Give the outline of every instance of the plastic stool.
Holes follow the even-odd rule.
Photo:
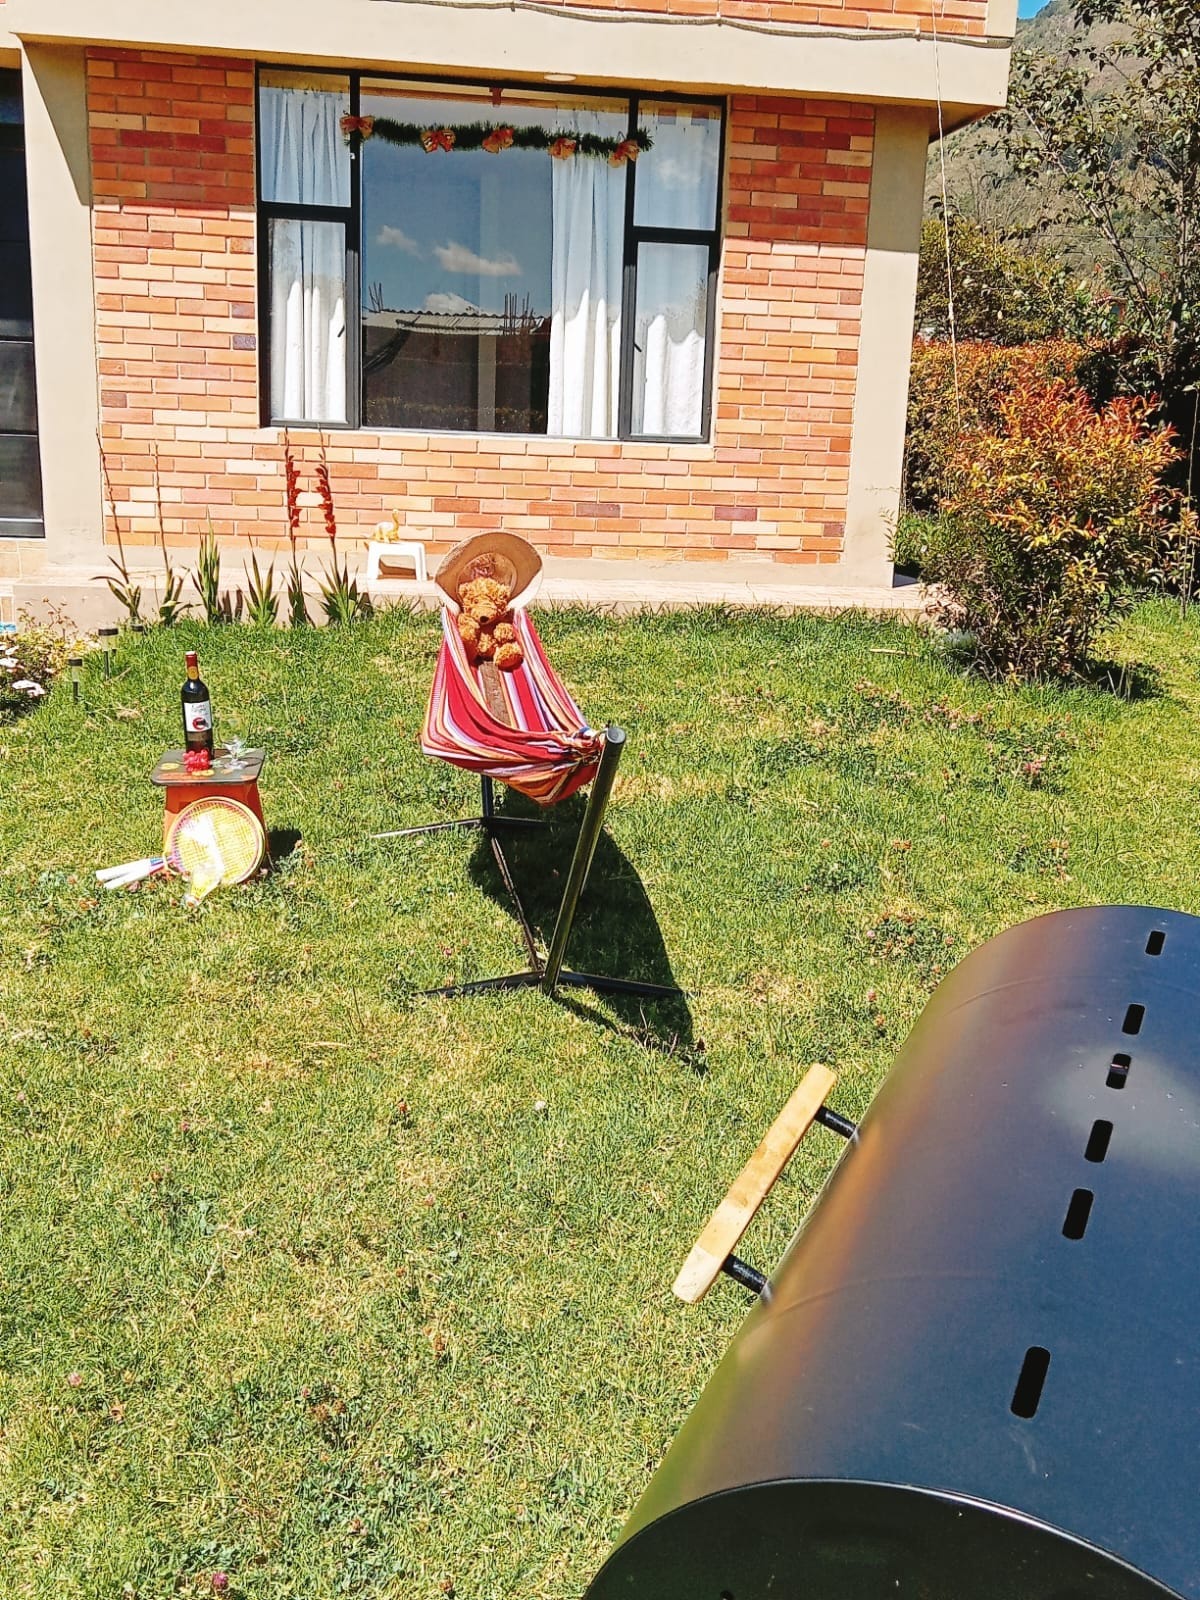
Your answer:
[[[421,541],[373,541],[368,544],[365,580],[368,586],[382,581],[380,571],[381,561],[397,556],[410,560],[414,568],[414,581],[427,582],[425,547]]]

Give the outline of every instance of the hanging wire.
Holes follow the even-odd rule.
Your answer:
[[[951,348],[955,412],[958,425],[961,431],[962,419],[957,344],[956,325],[945,146],[945,134],[940,69],[940,40],[938,32],[938,6],[931,9],[931,20],[939,146],[940,181],[946,268],[948,322]],[[944,12],[945,0],[941,0],[941,8]]]

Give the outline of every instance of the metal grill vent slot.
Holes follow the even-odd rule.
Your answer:
[[[1137,1035],[1140,1031],[1145,1013],[1145,1007],[1141,1005],[1131,1004],[1127,1010],[1122,1027],[1122,1032],[1129,1035]]]
[[[1050,1361],[1050,1352],[1042,1347],[1030,1347],[1026,1352],[1011,1403],[1011,1410],[1014,1415],[1024,1418],[1031,1418],[1037,1413]]]
[[[1166,933],[1160,930],[1155,930],[1149,936],[1146,947],[1146,954],[1152,956],[1161,954],[1165,941]]]
[[[1093,1124],[1085,1150],[1085,1160],[1094,1163],[1102,1163],[1107,1154],[1113,1130],[1113,1123],[1103,1120],[1097,1120]]]
[[[1113,1089],[1125,1089],[1132,1058],[1126,1054],[1118,1053],[1113,1056],[1106,1080],[1107,1086]]]
[[[1075,1189],[1068,1207],[1062,1230],[1064,1237],[1073,1240],[1082,1239],[1087,1227],[1094,1198],[1093,1192],[1085,1189]]]

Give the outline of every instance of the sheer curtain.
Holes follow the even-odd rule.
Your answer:
[[[566,160],[552,160],[552,305],[547,433],[599,439],[618,435],[619,373],[625,186],[625,167],[612,167],[605,159],[576,155]],[[580,113],[577,124],[581,132],[611,133],[612,118]]]
[[[693,437],[702,433],[703,388],[707,302],[708,248],[689,244],[644,243],[639,247],[636,302],[632,425],[633,433],[670,437]]]
[[[270,220],[271,301],[271,414],[277,418],[319,421],[346,421],[346,320],[344,223],[276,218]],[[349,157],[339,126],[348,103],[343,93],[310,88],[265,88],[261,92],[262,192],[264,200],[287,204],[348,206],[350,199]]]
[[[638,252],[632,423],[634,433],[667,436],[699,436],[703,420],[703,388],[708,288],[708,251],[706,246],[683,243],[642,244]],[[710,113],[692,115],[682,107],[663,108],[661,112],[643,107],[640,124],[651,135],[652,147],[637,165],[634,222],[664,228],[705,229],[713,227],[720,144],[720,118]]]

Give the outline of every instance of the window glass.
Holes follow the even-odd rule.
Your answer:
[[[40,470],[37,438],[27,435],[0,435],[0,535],[11,534],[14,530],[4,525],[12,519],[40,522],[42,511]]]
[[[0,241],[0,338],[30,338],[32,334],[32,294],[29,246],[27,242],[7,243]]]
[[[341,118],[349,113],[349,79],[332,76],[272,72],[261,75],[259,93],[261,196],[264,201],[287,204],[350,206],[350,150],[341,128]]]
[[[273,218],[269,222],[271,415],[278,420],[347,421],[346,386],[345,224],[334,222]]]
[[[638,250],[634,354],[632,430],[635,435],[671,437],[697,437],[702,433],[705,336],[707,313],[709,251],[706,245],[643,243]]]
[[[35,381],[32,342],[0,340],[0,433],[7,432],[37,433]]]
[[[396,144],[374,131],[362,145],[363,285],[363,421],[373,426],[527,433],[582,431],[597,437],[615,433],[622,235],[626,169],[597,156],[552,157],[544,142],[563,130],[622,140],[628,128],[628,103],[574,102],[506,90],[498,106],[489,93],[399,88],[363,82],[361,115],[420,130],[511,129],[516,141],[494,150],[464,148],[455,131],[455,148],[426,151],[420,143]],[[585,370],[567,346],[589,338],[600,349],[601,389],[612,388],[613,404],[576,405]],[[520,148],[520,131],[538,130],[547,137],[540,148]]]
[[[23,121],[21,83],[20,71],[0,70],[0,124],[20,125]]]
[[[0,145],[0,242],[8,243],[29,240],[25,155],[22,145]]]
[[[721,114],[718,107],[650,101],[639,104],[639,126],[652,140],[651,148],[637,159],[634,222],[639,226],[706,230],[715,227],[720,153]]]

